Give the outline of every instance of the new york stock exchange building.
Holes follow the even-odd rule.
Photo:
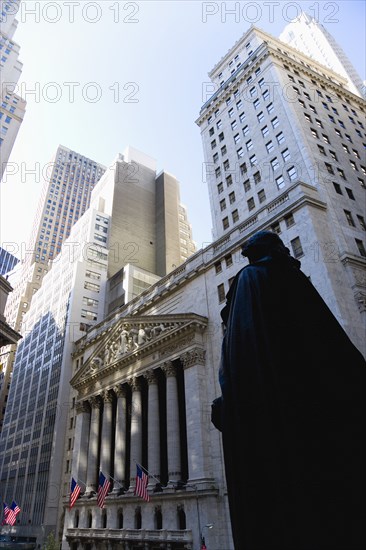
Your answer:
[[[63,533],[62,548],[93,550],[98,549],[149,550],[165,548],[175,550],[202,548],[231,549],[232,545],[220,432],[211,423],[211,403],[219,394],[218,369],[223,331],[220,314],[231,279],[244,264],[238,243],[231,243],[228,251],[226,239],[222,256],[222,243],[200,252],[92,329],[74,345],[71,399],[66,438],[63,510],[59,528]],[[148,499],[141,498],[135,491],[137,464],[148,474]],[[102,508],[98,504],[98,490],[100,472],[111,482]],[[81,486],[81,493],[71,508],[66,488],[70,486],[70,476]]]

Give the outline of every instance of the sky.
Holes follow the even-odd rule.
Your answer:
[[[20,53],[23,69],[18,85],[18,91],[27,101],[27,111],[9,160],[9,167],[0,186],[0,207],[1,211],[0,244],[13,243],[13,251],[19,257],[30,235],[42,185],[42,176],[45,167],[60,144],[107,166],[129,145],[156,159],[158,172],[163,169],[174,175],[180,183],[180,199],[186,207],[197,247],[201,248],[212,242],[212,225],[207,187],[203,177],[203,152],[199,128],[196,123],[201,107],[206,100],[205,90],[209,80],[208,73],[252,24],[277,37],[286,25],[303,10],[314,17],[332,34],[351,61],[362,79],[366,79],[365,58],[365,2],[361,0],[287,2],[283,1],[212,2],[168,0],[164,1],[72,0],[47,1],[23,0],[14,39],[21,47]]]

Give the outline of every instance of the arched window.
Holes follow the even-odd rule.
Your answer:
[[[186,529],[186,515],[183,506],[179,506],[177,509],[178,519],[178,529]]]
[[[162,515],[161,508],[162,507],[158,506],[155,508],[154,521],[155,529],[162,529],[163,527],[163,520]]]
[[[92,512],[90,511],[88,511],[87,516],[87,528],[92,528],[92,520],[93,520],[92,516]]]
[[[79,510],[76,510],[74,516],[74,528],[78,528],[79,524]]]
[[[124,519],[123,512],[122,510],[118,510],[118,515],[117,524],[119,529],[123,529],[124,523]]]
[[[137,507],[135,511],[135,529],[141,529],[142,524],[141,509],[140,507]]]

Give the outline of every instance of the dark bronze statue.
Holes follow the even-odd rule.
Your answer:
[[[226,329],[223,341],[219,378],[222,395],[212,403],[212,421],[222,432],[226,477],[234,544],[236,550],[358,550],[366,549],[365,416],[366,363],[362,355],[349,338],[306,275],[300,269],[300,262],[292,257],[277,234],[265,231],[256,234],[243,245],[242,253],[251,262],[237,273],[227,295],[227,302],[221,313]]]

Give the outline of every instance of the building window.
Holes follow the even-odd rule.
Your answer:
[[[277,157],[276,157],[270,161],[271,166],[273,171],[276,171],[279,167],[279,163]]]
[[[222,272],[222,266],[221,261],[219,261],[215,263],[215,273],[217,274],[221,272]]]
[[[328,172],[328,173],[333,174],[334,174],[334,171],[332,165],[328,164],[330,163],[325,163],[326,168]]]
[[[249,160],[250,160],[250,162],[251,166],[255,166],[257,163],[258,162],[255,154],[251,156]]]
[[[223,191],[223,184],[224,183],[220,182],[217,187],[218,193],[219,194],[221,194]]]
[[[231,192],[229,195],[229,199],[231,205],[232,204],[235,202],[235,192]]]
[[[318,138],[318,134],[317,132],[314,128],[310,128],[311,133],[313,137]]]
[[[230,117],[231,119],[234,115],[234,109],[232,108],[230,108],[228,112],[229,119]]]
[[[218,158],[218,153],[216,152],[213,156],[213,162],[216,163],[218,162],[219,156]]]
[[[345,189],[346,189],[347,194],[350,199],[355,200],[355,198],[353,194],[353,191],[349,188],[346,187]]]
[[[262,122],[264,119],[264,115],[262,111],[257,115],[258,122]]]
[[[292,213],[288,214],[289,215],[284,216],[284,220],[286,224],[287,229],[295,224],[295,221]]]
[[[229,227],[229,221],[228,217],[225,217],[222,221],[224,231],[225,230]]]
[[[212,142],[211,140],[211,149],[214,149],[216,146],[216,141],[215,138]]]
[[[361,215],[357,215],[358,220],[361,227],[365,232],[366,230],[366,225],[365,220]]]
[[[293,254],[295,258],[298,258],[304,255],[301,243],[299,237],[296,237],[296,238],[290,241],[291,246],[292,248]]]
[[[232,212],[232,217],[233,223],[237,222],[239,220],[239,216],[238,211],[237,209]]]
[[[263,137],[267,136],[269,134],[269,130],[267,126],[266,126],[261,129],[261,130]]]
[[[224,156],[227,152],[227,148],[225,144],[221,149],[221,155]]]
[[[260,203],[264,202],[266,198],[265,192],[264,190],[260,190],[258,193],[258,198]]]
[[[297,171],[295,166],[291,166],[287,171],[287,173],[289,177],[290,181],[292,181],[296,180],[298,176],[297,175]]]
[[[230,176],[229,174],[226,178],[226,181],[227,187],[231,186],[233,182],[231,173]]]
[[[290,153],[288,148],[287,148],[281,152],[282,157],[285,162],[289,160],[291,157]]]
[[[284,142],[285,141],[285,137],[282,131],[280,133],[276,135],[276,137],[278,144],[280,144]]]
[[[249,132],[249,127],[247,124],[244,128],[243,126],[242,132],[243,130],[243,135],[246,136]]]
[[[230,267],[233,263],[232,256],[233,255],[229,254],[225,256],[225,259],[226,267]]]
[[[245,192],[248,192],[250,189],[251,188],[250,181],[249,179],[248,179],[244,181],[243,184]]]
[[[262,172],[258,171],[254,173],[253,176],[255,184],[258,184],[261,180],[261,173]]]
[[[319,152],[324,155],[326,155],[326,152],[324,147],[320,145],[318,145]]]
[[[226,200],[224,199],[223,198],[220,202],[220,210],[222,211],[226,209]]]
[[[253,147],[253,143],[251,139],[246,142],[246,147],[248,151],[252,149]]]
[[[209,136],[212,136],[214,133],[214,129],[212,126],[209,130]]]
[[[240,147],[237,151],[237,157],[240,158],[244,156],[244,152],[242,147]]]
[[[255,205],[254,198],[249,198],[251,199],[248,199],[247,203],[249,211],[253,210],[255,207]]]
[[[343,194],[341,188],[341,187],[338,183],[334,182],[332,182],[335,190],[337,194],[343,195],[341,194]]]
[[[324,134],[322,134],[323,140],[325,142],[328,144],[330,144],[330,142],[328,136]]]
[[[281,233],[281,230],[279,222],[275,222],[275,223],[271,225],[271,230],[276,233],[279,234]]]
[[[337,168],[338,173],[341,178],[345,180],[346,180],[346,178],[345,174],[343,170],[339,168]]]
[[[241,124],[245,119],[245,113],[243,112],[239,115],[239,120]]]
[[[234,135],[233,138],[235,143],[241,142],[240,141],[240,134],[238,133]]]
[[[333,160],[338,161],[338,160],[337,156],[335,152],[331,150],[329,150],[329,153]]]
[[[231,124],[232,131],[233,129],[234,131],[237,127],[237,122],[235,119]]]
[[[274,111],[274,107],[272,102],[268,104],[267,109],[268,114],[269,114]]]
[[[221,173],[221,168],[219,167],[215,169],[215,173],[216,179],[220,177]]]
[[[359,253],[362,257],[366,257],[366,250],[364,245],[362,241],[363,240],[355,239],[356,244],[358,248]]]
[[[219,303],[222,303],[224,300],[225,302],[225,288],[223,283],[221,283],[221,284],[217,286],[218,296]]]
[[[358,169],[356,163],[353,161],[351,160],[349,161],[353,170],[358,171]]]
[[[269,153],[274,149],[274,145],[273,145],[272,141],[270,141],[265,144],[268,154]]]
[[[253,103],[253,105],[255,109],[259,108],[260,104],[260,103],[259,99],[256,99]]]
[[[219,137],[219,141],[222,142],[224,139],[224,134],[225,133],[221,132],[218,137]]]
[[[351,212],[347,210],[344,210],[345,215],[348,223],[350,226],[355,227],[355,223],[352,216]]]
[[[284,187],[285,187],[285,182],[283,177],[282,175],[278,177],[277,177],[275,181],[276,181],[277,188],[280,189]]]
[[[245,175],[243,174],[247,173],[247,167],[245,162],[241,164],[240,167],[240,171],[241,175]]]

